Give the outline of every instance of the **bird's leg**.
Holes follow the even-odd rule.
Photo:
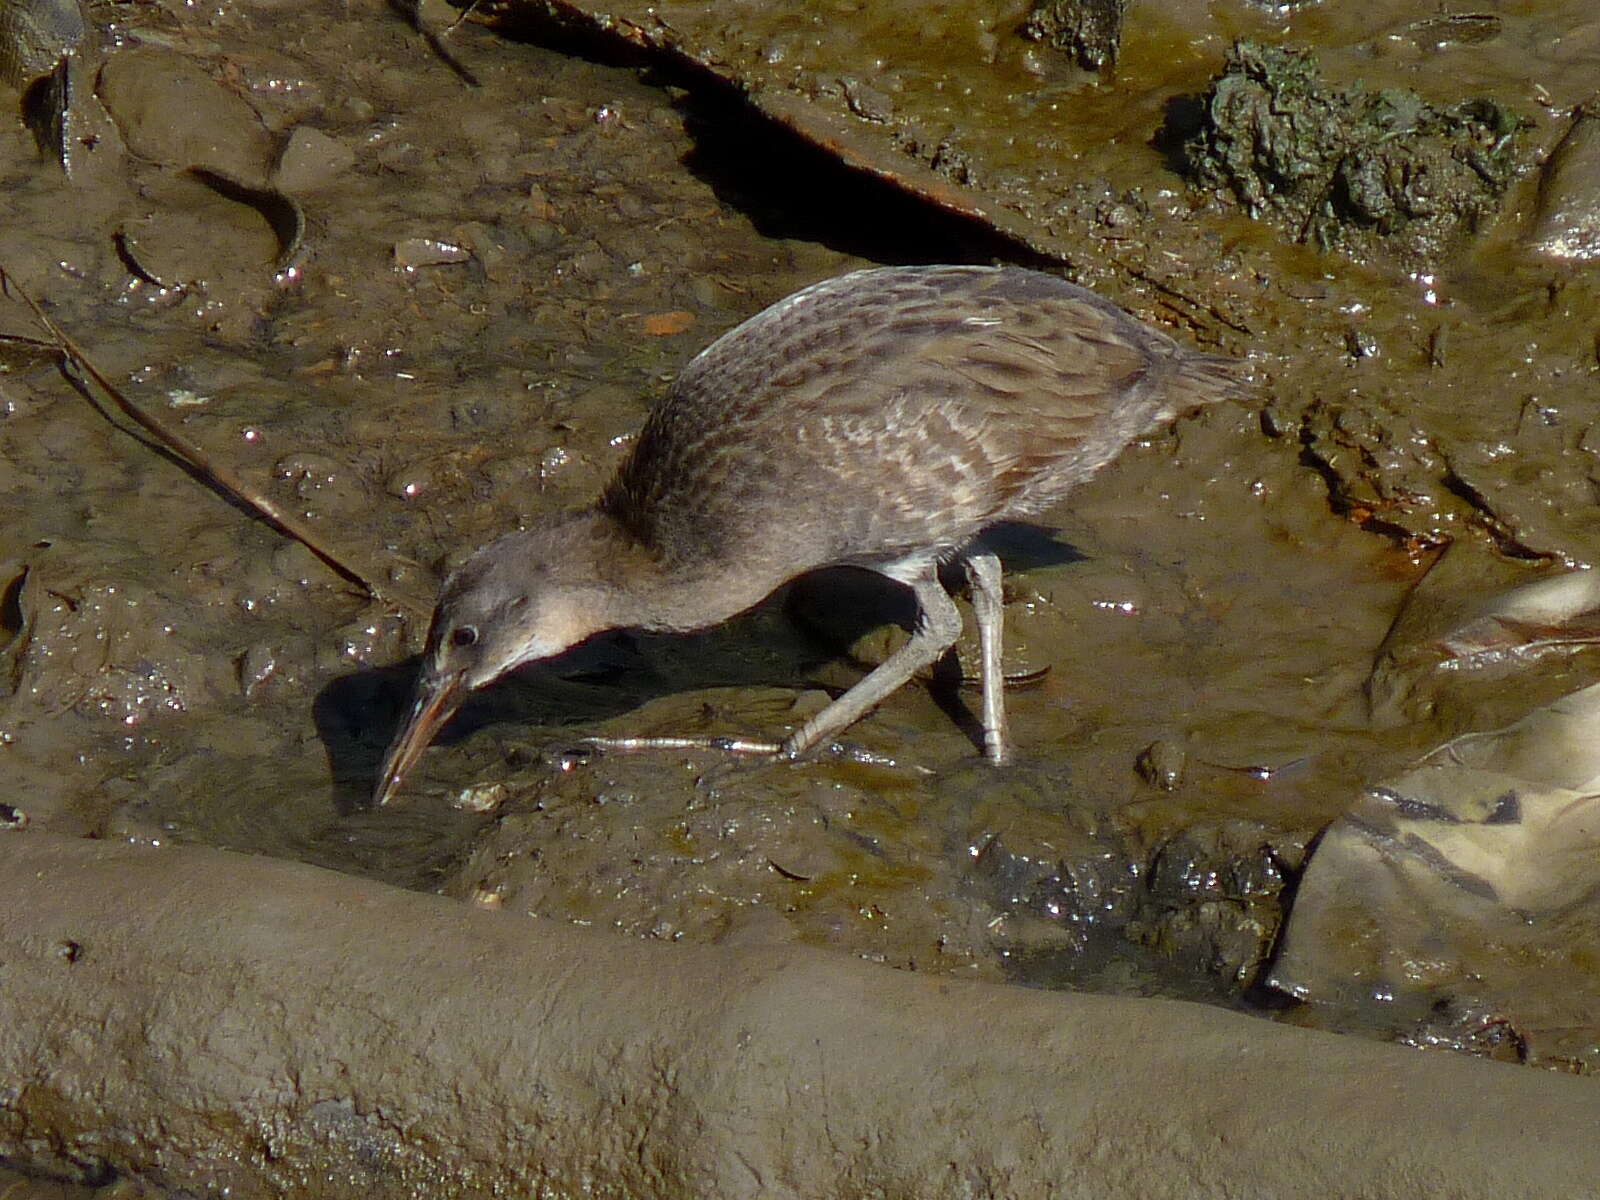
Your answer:
[[[996,765],[1005,763],[1009,757],[1008,730],[1004,701],[1004,682],[1001,659],[1003,616],[1002,570],[998,558],[993,553],[981,552],[967,555],[962,562],[971,590],[971,600],[978,630],[981,654],[982,724],[985,756]]]
[[[781,752],[788,757],[796,757],[848,727],[895,690],[901,687],[919,670],[939,659],[954,643],[961,631],[960,613],[938,580],[937,567],[931,564],[910,583],[918,605],[919,615],[916,627],[907,642],[860,681],[801,726],[782,743]]]

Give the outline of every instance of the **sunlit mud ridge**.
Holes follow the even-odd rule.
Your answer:
[[[1398,1200],[1422,1192],[1476,1200],[1513,1194],[1579,1195],[1600,1168],[1600,1096],[1588,1081],[1280,1027],[1200,1006],[988,986],[891,971],[801,947],[671,947],[489,913],[304,866],[191,847],[132,847],[24,833],[0,843],[0,899],[15,916],[0,932],[9,1010],[0,1037],[0,1070],[12,1081],[0,1119],[8,1162],[86,1181],[122,1174],[182,1193],[325,1200],[507,1195],[794,1197],[1044,1195],[1109,1197],[1352,1194]]]

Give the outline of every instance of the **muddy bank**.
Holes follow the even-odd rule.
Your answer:
[[[178,1191],[309,1197],[540,1194],[773,1196],[1018,1195],[1193,1197],[1264,1191],[1276,1196],[1578,1194],[1600,1166],[1592,1134],[1600,1097],[1586,1082],[1272,1026],[1200,1006],[988,987],[879,969],[810,950],[676,948],[485,913],[304,866],[192,848],[118,847],[23,833],[0,844],[0,893],[15,917],[0,934],[14,1008],[0,1036],[0,1070],[12,1080],[0,1118],[13,1163],[85,1178],[126,1171]]]

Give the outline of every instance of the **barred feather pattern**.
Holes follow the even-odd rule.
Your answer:
[[[817,284],[760,313],[715,341],[686,367],[670,394],[655,408],[599,507],[671,568],[701,571],[735,560],[748,572],[767,562],[785,577],[825,564],[849,563],[883,569],[900,561],[952,554],[993,522],[1030,515],[1056,503],[1115,457],[1128,443],[1188,410],[1249,393],[1242,363],[1186,349],[1093,293],[1047,274],[1018,268],[952,266],[868,269]]]

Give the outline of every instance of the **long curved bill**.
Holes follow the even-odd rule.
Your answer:
[[[465,697],[461,673],[435,677],[425,674],[419,681],[411,712],[385,755],[373,799],[375,806],[385,806],[396,794],[404,778],[440,729],[456,711]]]

